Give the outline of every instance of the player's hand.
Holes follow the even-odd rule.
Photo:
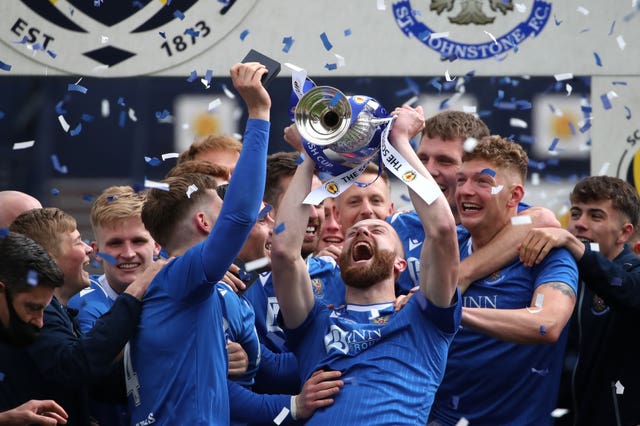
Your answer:
[[[293,148],[300,153],[305,152],[302,144],[302,137],[299,132],[297,128],[296,124],[292,124],[289,126],[284,128],[284,140]]]
[[[228,270],[225,274],[221,281],[228,285],[236,293],[246,290],[246,285],[238,276],[240,269],[237,265],[231,264]]]
[[[317,252],[314,257],[328,256],[332,258],[337,261],[342,251],[342,246],[330,245]]]
[[[11,426],[21,426],[34,425],[55,426],[58,424],[67,424],[68,415],[65,410],[53,400],[31,400],[13,409],[0,413],[0,424]]]
[[[397,108],[390,114],[397,117],[390,132],[390,138],[391,143],[402,141],[408,141],[424,129],[425,123],[424,113],[422,107],[420,106],[413,108],[407,105]]]
[[[530,267],[541,262],[552,248],[563,246],[567,243],[568,231],[561,228],[534,228],[526,235],[519,248],[519,254],[521,262],[525,265]]]
[[[173,257],[166,259],[159,259],[150,263],[147,267],[127,288],[125,292],[135,297],[139,300],[141,300],[146,292],[148,287],[155,277],[158,272],[169,262],[175,258]]]
[[[248,356],[240,344],[232,341],[227,341],[228,365],[229,363],[228,372],[228,376],[240,376],[246,372],[248,367]]]
[[[230,71],[233,84],[236,89],[245,102],[248,108],[249,118],[257,118],[269,121],[269,112],[271,105],[271,100],[269,94],[263,86],[261,80],[262,76],[268,72],[267,68],[262,64],[255,62],[249,62],[247,63],[239,63],[233,66]]]
[[[339,392],[340,388],[344,385],[343,381],[338,379],[341,375],[341,371],[330,371],[318,370],[312,374],[310,378],[304,384],[301,393],[295,397],[296,411],[296,419],[306,419],[312,416],[316,409],[330,406],[334,401],[332,397]]]
[[[398,296],[394,302],[394,308],[395,312],[397,312],[401,310],[408,302],[413,296],[415,292],[417,292],[420,288],[419,286],[415,286],[410,290],[408,294]]]

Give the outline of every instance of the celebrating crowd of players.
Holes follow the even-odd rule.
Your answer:
[[[257,63],[235,64],[230,75],[249,112],[242,143],[226,136],[212,136],[194,143],[164,181],[168,188],[137,192],[127,186],[109,187],[95,200],[90,213],[95,240],[89,246],[82,241],[74,218],[58,208],[43,208],[36,199],[16,191],[0,191],[0,424],[147,425],[308,424],[329,425],[454,425],[464,418],[472,425],[579,424],[634,425],[640,423],[640,366],[634,358],[638,344],[633,337],[640,315],[640,262],[626,243],[636,230],[640,214],[640,199],[635,189],[620,179],[604,176],[589,177],[577,183],[571,193],[568,229],[561,228],[552,211],[523,203],[528,159],[520,145],[491,134],[487,126],[471,114],[447,110],[425,120],[422,108],[397,107],[389,139],[396,151],[439,193],[430,204],[410,189],[413,211],[395,212],[387,174],[370,164],[356,184],[320,205],[304,205],[304,197],[321,183],[312,160],[295,152],[267,155],[271,99],[259,80],[267,69]],[[104,275],[89,277],[84,269],[92,255],[103,264]],[[294,148],[301,145],[294,125],[285,130],[285,138]],[[566,408],[569,412],[557,419],[555,408]],[[421,133],[415,152],[409,141]]]

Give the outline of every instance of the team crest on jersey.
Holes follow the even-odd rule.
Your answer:
[[[325,186],[325,188],[330,194],[334,194],[338,193],[339,190],[337,184],[333,182],[328,182]]]
[[[324,296],[323,284],[321,280],[317,278],[315,278],[311,280],[312,287],[314,295],[317,298],[322,299]]]
[[[609,311],[609,306],[606,305],[605,301],[601,297],[596,294],[595,293],[592,300],[591,309],[592,313],[597,316],[603,315]]]
[[[0,38],[6,45],[33,60],[41,63],[45,66],[59,69],[73,74],[115,77],[149,74],[173,67],[203,53],[218,42],[237,26],[254,7],[256,0],[235,1],[179,0],[138,0],[126,2],[97,0],[80,0],[52,1],[0,1],[0,14],[6,24],[0,34]],[[206,70],[198,70],[203,76]]]
[[[390,316],[391,315],[382,315],[384,316],[379,316],[375,318],[371,318],[371,323],[379,325],[384,325],[388,323]]]
[[[393,12],[396,22],[405,35],[413,37],[430,48],[438,52],[443,60],[452,60],[456,59],[477,60],[504,55],[511,50],[517,51],[519,45],[528,38],[537,36],[544,28],[551,14],[551,1],[534,0],[515,2],[511,0],[435,0],[428,2],[417,2],[421,7],[412,7],[411,0],[404,0],[393,3]],[[456,40],[450,37],[449,29],[453,25],[457,26],[451,33],[456,35]],[[478,43],[479,34],[486,37],[486,41]],[[528,16],[523,21],[519,16]]]
[[[416,175],[415,171],[406,171],[402,176],[402,180],[405,182],[409,182],[413,181],[416,177]]]

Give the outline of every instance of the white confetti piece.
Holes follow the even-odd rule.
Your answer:
[[[449,37],[450,33],[451,32],[439,32],[437,33],[433,33],[430,35],[430,39],[433,40],[439,39],[441,38],[445,38]]]
[[[534,186],[539,186],[540,184],[540,177],[539,173],[536,172],[531,174],[531,184]]]
[[[386,10],[386,6],[384,0],[377,0],[377,10],[382,11]]]
[[[618,395],[622,395],[624,392],[625,387],[621,384],[619,380],[615,383],[616,394]]]
[[[534,306],[538,308],[542,308],[543,304],[544,296],[543,294],[539,294],[536,296],[536,300]]]
[[[276,425],[280,425],[285,419],[289,414],[290,410],[286,407],[283,407],[281,411],[273,420],[273,421]]]
[[[573,89],[571,85],[567,83],[565,86],[566,92],[567,92],[567,96],[570,96],[572,92],[572,88]]]
[[[226,85],[223,84],[222,87],[224,92],[227,97],[231,99],[235,99],[235,94],[229,90],[226,86]]]
[[[208,111],[211,111],[219,107],[222,103],[220,99],[218,98],[216,98],[208,104]]]
[[[528,123],[525,121],[521,119],[515,118],[511,118],[510,121],[510,126],[515,127],[521,128],[525,128],[526,129],[528,127]]]
[[[379,311],[376,309],[371,309],[371,316],[367,319],[372,320],[380,317]]]
[[[448,68],[445,72],[445,77],[446,81],[448,81],[449,82],[454,80],[455,78],[452,79],[449,73]]]
[[[262,269],[270,264],[270,260],[267,256],[262,258],[253,260],[246,263],[245,264],[245,271],[250,272],[256,270]]]
[[[104,36],[101,36],[101,43],[104,44],[108,42],[110,37],[102,35]]]
[[[551,416],[555,418],[559,418],[564,416],[565,415],[569,412],[569,410],[565,408],[556,408],[551,412]]]
[[[95,73],[102,73],[108,70],[110,66],[106,65],[99,65],[93,68],[92,67],[92,72]]]
[[[591,242],[593,243],[589,243],[590,249],[592,251],[600,252],[598,243]]]
[[[495,37],[489,32],[485,30],[484,33],[488,35],[496,45],[499,45]]]
[[[243,137],[243,135],[239,133],[233,133],[232,137],[233,136],[236,139],[240,141],[242,141]]]
[[[491,194],[494,195],[495,195],[501,192],[504,187],[502,186],[504,185],[497,185],[499,186],[491,187]]]
[[[137,122],[137,117],[135,115],[135,111],[131,108],[129,108],[128,113],[129,119],[135,122]]]
[[[65,132],[68,132],[70,126],[63,115],[59,115],[58,118],[59,121],[62,127]]]
[[[462,110],[463,108],[463,112],[471,114],[476,114],[477,110],[477,106],[469,105],[463,105]]]
[[[603,176],[607,174],[608,169],[610,165],[610,163],[609,162],[605,162],[600,169],[598,176]]]
[[[13,148],[13,150],[19,150],[29,148],[33,146],[35,142],[35,140],[31,140],[31,141],[20,142],[14,143]]]
[[[293,71],[300,72],[304,71],[304,68],[298,66],[287,62],[286,61],[283,65],[292,70]]]
[[[467,426],[469,425],[469,421],[465,418],[463,417],[459,419],[459,420],[456,424],[456,426]]]
[[[159,182],[151,180],[145,179],[144,186],[146,188],[150,188],[162,190],[169,191],[169,184],[164,182]]]
[[[526,4],[516,3],[514,4],[517,11],[517,12],[521,13],[525,13],[527,10]]]
[[[188,198],[191,198],[191,196],[194,192],[198,191],[198,187],[194,184],[191,184],[187,189],[187,190],[186,194]]]
[[[108,117],[110,114],[110,105],[108,100],[107,99],[103,99],[101,102],[101,113],[102,117]]]
[[[336,60],[337,66],[338,68],[346,66],[346,61],[344,57],[338,54],[334,54],[335,58],[336,56]]]
[[[606,95],[609,100],[611,100],[618,97],[617,93],[614,91],[608,91]]]
[[[573,74],[571,73],[558,73],[560,74],[555,74],[554,77],[557,80],[555,81],[560,81],[569,80],[573,78]]]
[[[526,215],[518,215],[520,216],[515,216],[511,217],[511,221],[512,225],[521,225],[532,224],[532,220],[530,216]]]
[[[166,153],[161,155],[162,160],[165,161],[168,159],[174,158],[178,158],[179,157],[179,153],[175,153],[175,152],[173,153]]]
[[[467,138],[464,142],[463,144],[463,148],[465,152],[472,152],[476,146],[478,142],[475,138]]]
[[[200,80],[202,84],[203,84],[206,89],[209,89],[210,87],[210,83],[207,79],[203,78],[200,79]]]
[[[624,50],[626,44],[624,40],[622,35],[619,35],[616,39],[618,46],[621,49],[619,50]]]
[[[580,13],[586,16],[590,14],[589,10],[581,6],[580,6],[575,10]]]

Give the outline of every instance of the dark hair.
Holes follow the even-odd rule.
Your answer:
[[[265,202],[276,208],[278,199],[286,189],[281,186],[282,178],[291,177],[295,174],[298,166],[297,159],[299,155],[297,152],[278,152],[267,156],[266,179],[264,197]]]
[[[526,179],[528,163],[528,156],[522,147],[518,144],[496,135],[492,135],[483,138],[478,142],[471,152],[464,152],[462,160],[464,162],[479,159],[487,161],[499,168],[512,171],[517,172],[523,183]]]
[[[600,201],[611,200],[613,208],[627,216],[628,220],[636,227],[640,218],[640,198],[635,188],[627,182],[619,178],[607,176],[590,176],[579,181],[574,187],[570,195],[570,199],[571,203],[580,202],[586,203],[592,201]]]
[[[422,133],[430,138],[439,137],[444,140],[452,140],[458,138],[466,139],[471,138],[480,139],[491,134],[486,124],[480,119],[471,114],[460,111],[450,110],[445,110],[431,117],[425,121],[425,127]]]
[[[7,289],[15,294],[27,291],[35,285],[43,285],[53,287],[60,287],[63,283],[63,273],[55,262],[44,248],[31,239],[14,231],[5,236],[0,238],[0,279],[5,285]]]
[[[216,189],[215,179],[208,175],[196,173],[187,173],[182,175],[168,178],[162,182],[169,184],[169,190],[151,189],[147,194],[147,199],[143,206],[141,217],[145,226],[155,241],[166,248],[170,247],[174,240],[184,238],[177,230],[181,222],[191,211],[192,207],[201,203],[206,199],[208,201],[211,196],[206,189]],[[190,185],[195,185],[198,190],[190,191]]]

